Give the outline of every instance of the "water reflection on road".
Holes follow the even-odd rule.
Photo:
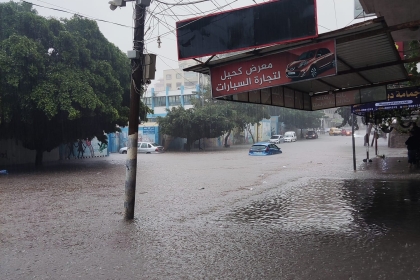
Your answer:
[[[282,269],[278,271],[284,279],[418,279],[420,274],[419,256],[420,232],[420,182],[416,180],[398,181],[364,180],[314,180],[280,189],[277,194],[257,200],[248,205],[237,207],[222,220],[233,223],[240,228],[247,225],[260,234],[269,246],[257,245],[260,239],[255,237],[255,246],[261,246],[261,254],[267,254],[282,262]],[[264,267],[277,266],[272,259],[266,258]],[[287,265],[292,264],[293,269]],[[274,277],[274,273],[268,277]]]
[[[420,194],[420,182],[415,180],[409,181],[352,180],[312,180],[307,183],[287,188],[282,188],[279,194],[256,201],[249,205],[240,207],[228,215],[228,219],[236,223],[247,223],[268,225],[290,231],[316,231],[336,233],[357,234],[363,232],[377,234],[383,234],[392,229],[403,228],[420,232],[420,203],[418,203]]]

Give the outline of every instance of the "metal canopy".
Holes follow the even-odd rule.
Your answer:
[[[399,30],[413,26],[418,26],[420,22],[413,22],[397,25],[399,26],[388,27],[383,18],[378,18],[372,20],[350,26],[342,29],[327,33],[321,34],[318,38],[294,43],[278,45],[261,49],[257,49],[225,58],[213,60],[213,56],[204,63],[184,69],[184,71],[192,71],[204,74],[210,74],[210,68],[225,65],[235,62],[248,60],[263,56],[274,54],[295,48],[332,39],[336,39],[337,65],[338,72],[336,76],[325,77],[314,80],[307,80],[294,83],[283,86],[285,88],[301,92],[305,95],[313,94],[315,96],[365,88],[397,83],[409,80],[409,77],[403,64],[409,62],[408,60],[401,60],[390,33],[392,31]],[[234,100],[238,99],[227,97],[220,99]]]
[[[406,0],[402,1],[390,0],[359,0],[366,13],[374,13],[378,16],[384,17],[387,23],[392,26],[406,22],[414,21],[419,19],[420,9],[419,0]],[[395,41],[405,41],[416,40],[420,39],[420,29],[415,27],[407,29],[392,32],[391,34]]]

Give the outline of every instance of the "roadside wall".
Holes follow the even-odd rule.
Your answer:
[[[0,140],[0,166],[6,167],[8,166],[24,164],[34,164],[35,160],[36,152],[22,147],[21,141],[16,141],[12,139],[6,140]],[[59,159],[59,147],[49,152],[43,152],[43,162],[58,161]]]
[[[101,142],[95,137],[90,142],[88,139],[84,139],[80,142],[71,142],[64,144],[60,145],[59,150],[59,160],[67,159],[86,158],[103,157],[109,155],[108,147],[110,146],[105,143]],[[108,142],[109,144],[109,139]]]
[[[405,141],[408,139],[409,135],[407,134],[401,133],[397,131],[395,129],[389,134],[388,147],[391,148],[406,148]]]
[[[139,125],[138,130],[138,141],[141,142],[141,141],[148,142],[153,142],[165,146],[159,134],[159,127],[157,123],[148,123],[144,125]],[[108,138],[109,142],[108,144],[110,153],[118,153],[120,148],[126,147],[128,139],[128,127],[121,127],[121,132],[112,133],[108,134]]]

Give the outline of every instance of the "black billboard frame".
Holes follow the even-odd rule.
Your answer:
[[[209,15],[180,21],[176,23],[177,31],[177,42],[178,60],[192,59],[205,56],[234,52],[273,45],[294,42],[318,37],[317,14],[317,7],[316,0],[278,0],[249,6]],[[306,4],[306,8],[297,17],[291,17],[291,10],[295,9]],[[280,12],[286,15],[282,19],[277,8],[289,5],[289,9]],[[301,25],[306,25],[306,29],[301,29],[297,23],[301,18],[305,19]],[[222,26],[224,29],[222,34],[214,31]],[[286,25],[275,28],[276,26],[281,25],[283,21],[287,22],[288,26]],[[247,20],[235,20],[235,17],[241,17]],[[219,22],[219,25],[214,25],[215,22]],[[230,27],[227,23],[231,20]],[[252,16],[252,23],[249,21]]]

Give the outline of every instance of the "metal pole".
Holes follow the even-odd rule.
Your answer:
[[[135,11],[134,43],[133,49],[139,51],[140,59],[132,59],[132,76],[130,92],[130,107],[129,120],[127,149],[126,172],[124,214],[124,218],[131,221],[134,217],[136,184],[137,161],[137,149],[138,135],[139,113],[139,107],[140,97],[142,93],[143,79],[143,59],[144,37],[144,27],[146,11],[146,7],[135,4]]]
[[[354,171],[356,171],[356,160],[355,145],[354,128],[354,113],[352,113],[352,141],[353,157],[353,163]]]

